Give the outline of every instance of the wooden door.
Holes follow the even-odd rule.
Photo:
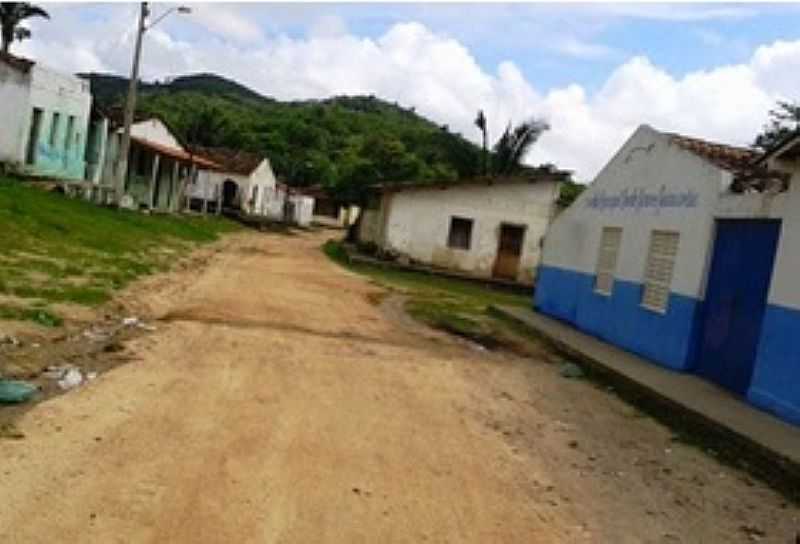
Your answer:
[[[525,227],[516,225],[501,224],[497,255],[493,271],[493,277],[501,279],[516,280],[518,273],[525,232]]]

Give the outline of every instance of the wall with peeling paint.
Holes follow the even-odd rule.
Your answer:
[[[498,249],[501,225],[506,224],[523,226],[525,230],[517,278],[517,282],[533,283],[539,259],[542,239],[555,211],[555,201],[558,195],[558,183],[554,181],[538,181],[534,183],[521,179],[489,184],[452,186],[445,188],[421,188],[407,189],[384,195],[379,208],[365,210],[361,228],[365,240],[374,242],[386,249],[420,262],[468,273],[477,277],[491,278]],[[452,217],[459,217],[473,220],[470,248],[465,250],[447,247]]]
[[[0,160],[10,163],[24,173],[31,175],[81,180],[85,177],[85,153],[91,103],[91,96],[88,82],[74,76],[60,73],[37,64],[32,65],[27,73],[0,61],[0,119],[4,119],[0,139]],[[32,161],[26,161],[34,107],[42,111],[40,126],[33,150]]]

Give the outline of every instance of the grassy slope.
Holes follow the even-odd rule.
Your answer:
[[[486,312],[491,304],[515,305],[528,307],[532,301],[529,295],[517,294],[484,286],[476,283],[416,272],[358,264],[348,264],[344,251],[339,243],[331,241],[326,243],[323,249],[330,258],[349,269],[367,276],[385,287],[403,292],[408,298],[405,308],[413,317],[436,328],[473,339],[488,345],[503,342],[508,325],[497,321]]]
[[[103,208],[78,200],[72,200],[0,177],[0,283],[0,319],[30,319],[46,325],[58,325],[62,319],[49,307],[53,303],[71,303],[83,305],[96,305],[108,299],[114,289],[118,289],[140,275],[167,268],[177,255],[198,243],[214,241],[220,233],[236,229],[236,225],[225,220],[163,216],[148,216],[137,213]]]

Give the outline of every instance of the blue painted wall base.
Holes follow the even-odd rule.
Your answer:
[[[690,297],[671,294],[667,313],[661,314],[640,307],[642,285],[637,283],[616,280],[610,297],[594,292],[594,275],[542,265],[538,272],[534,301],[534,308],[545,314],[569,323],[578,329],[673,370],[688,371],[693,370],[698,340],[702,302]],[[746,399],[754,405],[772,413],[789,422],[800,425],[800,322],[800,311],[770,304],[765,313],[752,382]]]
[[[594,291],[594,275],[553,267],[543,266],[539,268],[534,305],[541,312],[569,322],[581,330],[674,370],[689,370],[693,359],[697,317],[700,305],[696,299],[671,293],[666,313],[652,311],[641,306],[642,284],[615,279],[610,297]]]
[[[776,305],[769,305],[765,311],[757,358],[750,389],[747,396],[753,404],[771,412],[790,422],[800,425],[800,311]]]

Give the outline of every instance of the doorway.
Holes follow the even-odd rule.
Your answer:
[[[37,148],[40,134],[43,111],[39,108],[33,108],[32,113],[29,135],[26,153],[26,164],[31,165],[36,162]]]
[[[501,223],[497,254],[493,271],[493,277],[500,279],[517,280],[526,227],[518,225],[502,224]]]
[[[233,181],[229,179],[224,181],[222,188],[222,203],[223,209],[228,208],[238,208],[238,185]]]
[[[701,335],[696,368],[698,374],[740,395],[746,394],[751,381],[772,274],[781,225],[780,221],[762,220],[718,220],[716,224],[716,235],[703,312]]]

